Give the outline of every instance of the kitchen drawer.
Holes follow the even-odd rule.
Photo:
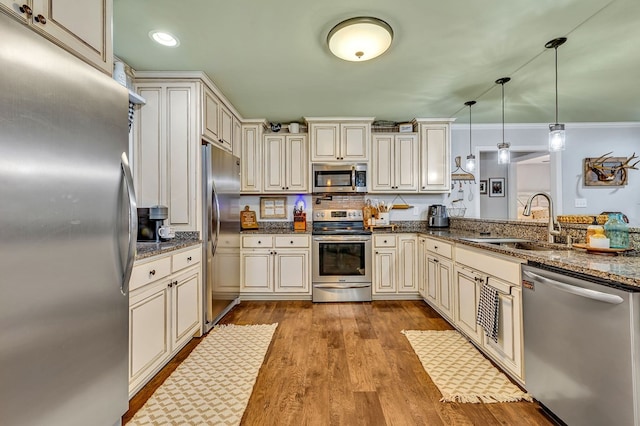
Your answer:
[[[134,265],[130,281],[130,292],[145,285],[152,282],[167,276],[171,273],[171,257],[168,255],[159,259],[148,262],[142,264]]]
[[[265,235],[257,236],[242,236],[242,248],[271,248],[273,245],[273,237]]]
[[[451,259],[452,255],[452,244],[450,244],[441,240],[426,239],[427,250],[435,254]]]
[[[386,235],[374,235],[373,239],[373,243],[374,247],[395,247],[396,245],[396,240],[395,235],[388,234]]]
[[[496,277],[504,280],[508,282],[519,286],[520,280],[520,263],[516,258],[512,261],[505,259],[494,253],[486,254],[477,250],[469,249],[457,246],[455,252],[456,263],[466,265],[476,270]]]
[[[275,239],[275,247],[281,248],[294,247],[309,247],[309,236],[296,236],[292,235],[290,236],[277,236]]]
[[[183,252],[177,253],[172,256],[172,271],[175,272],[179,270],[196,264],[201,261],[202,253],[202,249],[199,245],[198,247]]]
[[[219,237],[218,240],[218,247],[233,248],[239,248],[240,246],[240,235],[238,234],[234,234],[230,235],[224,235]]]

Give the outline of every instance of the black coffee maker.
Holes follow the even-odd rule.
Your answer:
[[[449,219],[445,205],[431,205],[428,209],[428,226],[431,228],[444,228],[449,227]]]
[[[162,240],[159,234],[159,229],[163,226],[164,222],[168,217],[168,207],[159,205],[146,208],[137,208],[138,220],[138,232],[137,241],[154,242],[159,242]]]

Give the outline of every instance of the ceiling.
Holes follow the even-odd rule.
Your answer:
[[[640,121],[640,0],[394,0],[328,0],[311,2],[303,0],[135,0],[114,0],[114,53],[136,70],[204,70],[244,118],[265,118],[273,122],[299,121],[303,116],[372,116],[379,120],[407,121],[415,117],[449,117],[468,123],[469,110],[464,101],[478,100],[472,111],[473,123],[501,123],[501,88],[494,80],[508,75],[513,80],[504,86],[506,123],[553,123],[555,110],[554,51],[543,47],[547,41],[564,35],[569,41],[558,49],[559,122],[611,122]],[[376,59],[361,63],[347,62],[332,56],[326,45],[326,35],[335,24],[353,16],[373,16],[389,22],[395,34],[390,50]],[[152,42],[147,33],[158,28],[178,36],[181,46],[168,49]]]

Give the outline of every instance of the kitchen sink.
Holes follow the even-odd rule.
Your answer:
[[[502,247],[530,251],[548,251],[567,250],[567,246],[518,238],[500,237],[480,237],[476,238],[461,238],[461,240],[478,243],[486,243],[494,245],[498,245]]]
[[[515,243],[530,243],[533,241],[519,238],[497,237],[478,237],[476,238],[461,238],[461,240],[478,243],[500,244]]]

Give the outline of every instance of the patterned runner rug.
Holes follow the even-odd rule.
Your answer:
[[[155,392],[142,408],[137,412],[128,425],[239,425],[277,324],[244,326],[228,325],[216,326]]]
[[[401,332],[406,336],[425,369],[442,394],[441,402],[488,403],[526,401],[533,401],[531,396],[522,391],[497,369],[470,343],[458,332],[453,330],[441,331],[428,331],[406,330]]]

